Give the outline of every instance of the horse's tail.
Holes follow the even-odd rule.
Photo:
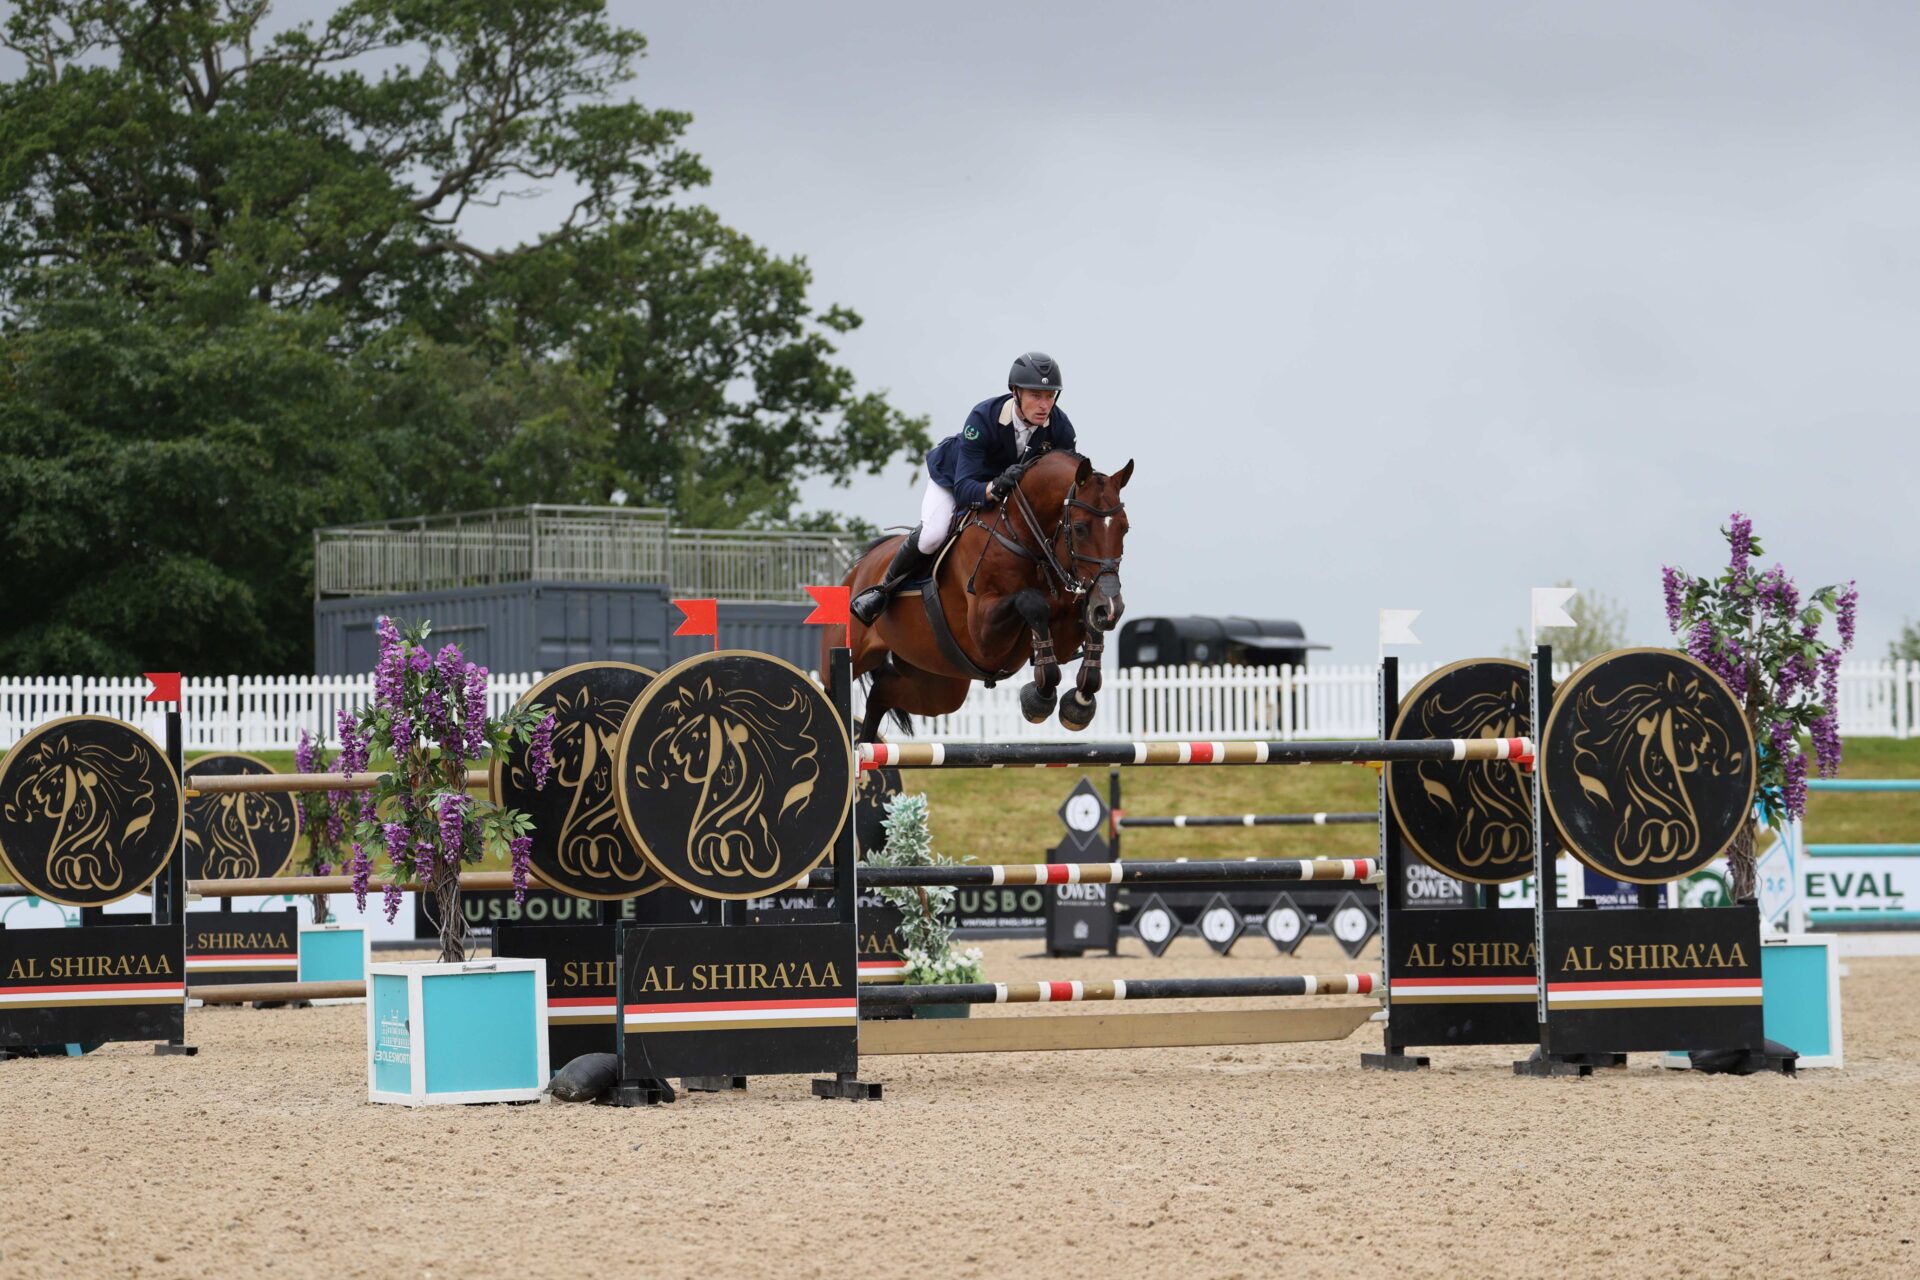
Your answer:
[[[911,735],[913,728],[911,716],[902,709],[896,707],[889,710],[888,715],[899,729],[903,735]]]

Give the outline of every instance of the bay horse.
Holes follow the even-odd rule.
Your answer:
[[[1124,610],[1119,570],[1128,523],[1120,493],[1132,476],[1133,461],[1109,476],[1076,453],[1055,450],[1027,462],[1017,489],[1000,503],[962,515],[957,534],[935,562],[932,579],[921,591],[899,590],[872,627],[851,619],[849,635],[854,676],[871,676],[859,741],[878,741],[882,718],[890,712],[905,730],[911,715],[936,716],[959,710],[973,680],[992,684],[1011,677],[1031,660],[1034,678],[1020,691],[1021,710],[1029,723],[1043,723],[1058,705],[1060,724],[1071,730],[1084,729],[1095,713],[1105,633],[1117,626]],[[893,535],[869,545],[843,580],[853,595],[882,581],[902,535]],[[1060,701],[1061,663],[1082,657],[1075,688]],[[821,676],[826,679],[830,633],[823,633]]]

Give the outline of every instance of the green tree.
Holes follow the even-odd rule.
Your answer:
[[[1920,661],[1920,624],[1906,619],[1895,639],[1889,645],[1888,660],[1892,662],[1907,661]]]
[[[268,0],[20,0],[0,31],[27,69],[0,89],[0,409],[0,496],[10,504],[0,655],[14,670],[293,669],[309,660],[310,530],[315,524],[529,501],[630,501],[673,507],[685,523],[733,526],[821,520],[795,510],[803,481],[878,472],[929,444],[925,419],[905,417],[834,362],[835,340],[861,323],[849,309],[813,307],[805,259],[772,256],[689,198],[708,172],[680,143],[690,117],[620,98],[646,43],[608,22],[600,0],[351,0],[324,21],[269,35]],[[570,204],[517,244],[483,244],[471,214],[546,188],[568,193]]]
[[[1577,666],[1603,654],[1626,647],[1627,613],[1623,605],[1603,593],[1581,590],[1569,610],[1577,625],[1570,628],[1555,628],[1541,633],[1541,641],[1551,645],[1556,662],[1567,662]],[[1529,655],[1526,631],[1517,631],[1515,642],[1506,648],[1506,656],[1525,660]],[[1564,580],[1556,585],[1570,588],[1574,583]]]

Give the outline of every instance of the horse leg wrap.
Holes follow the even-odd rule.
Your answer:
[[[1033,646],[1031,662],[1033,668],[1035,684],[1051,695],[1059,683],[1059,665],[1051,638],[1036,638]]]
[[[1104,639],[1096,639],[1102,633],[1092,632],[1083,646],[1082,659],[1076,682],[1076,690],[1090,700],[1100,690],[1102,683],[1101,661],[1104,649]]]

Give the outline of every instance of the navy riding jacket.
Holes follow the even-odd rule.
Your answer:
[[[1013,397],[1011,392],[982,402],[973,408],[962,431],[941,441],[927,456],[928,473],[933,480],[952,491],[959,503],[974,507],[987,503],[986,485],[1008,467],[1024,459],[1017,446]],[[1034,431],[1029,439],[1026,458],[1050,449],[1073,450],[1076,442],[1074,427],[1056,405],[1046,425]]]

